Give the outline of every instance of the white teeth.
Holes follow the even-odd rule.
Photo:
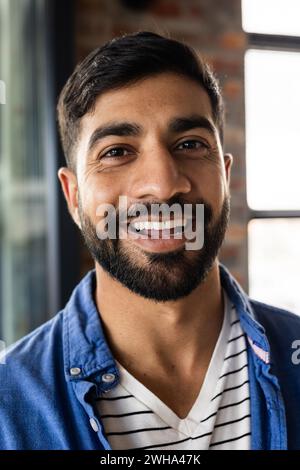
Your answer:
[[[133,223],[135,230],[158,230],[171,229],[177,227],[181,227],[186,225],[186,220],[182,221],[183,220],[168,220],[166,221],[161,221],[163,222],[156,221],[150,222],[152,221],[137,222]]]

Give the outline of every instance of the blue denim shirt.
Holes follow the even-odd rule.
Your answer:
[[[93,298],[96,280],[94,271],[90,271],[77,286],[65,308],[52,319],[10,347],[7,352],[5,364],[0,364],[0,449],[40,449],[111,450],[94,402],[101,393],[116,386],[119,380],[119,372],[104,334],[102,322]],[[236,308],[244,331],[248,337],[248,353],[249,367],[252,449],[300,449],[300,414],[299,410],[300,382],[298,367],[291,360],[293,339],[300,339],[300,318],[288,312],[250,300],[225,267],[219,263],[222,285]]]

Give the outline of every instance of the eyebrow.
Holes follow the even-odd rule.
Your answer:
[[[119,123],[111,123],[97,128],[92,134],[89,141],[88,147],[88,151],[91,151],[96,144],[101,140],[108,136],[114,135],[115,136],[137,136],[141,134],[142,128],[138,125],[134,123],[126,122],[121,122]]]
[[[88,153],[94,148],[97,143],[106,137],[111,136],[139,136],[142,132],[142,127],[136,123],[128,122],[114,122],[98,127],[92,134],[89,140],[88,147]],[[206,129],[212,136],[216,136],[216,129],[212,122],[207,118],[201,115],[194,114],[186,117],[178,117],[174,118],[169,122],[168,129],[171,133],[179,133],[198,128]]]
[[[171,132],[176,133],[184,132],[196,128],[201,128],[205,129],[214,137],[216,133],[216,129],[212,122],[207,118],[201,115],[195,114],[185,117],[180,117],[172,119],[169,124],[169,128]]]

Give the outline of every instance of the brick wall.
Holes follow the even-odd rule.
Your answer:
[[[246,44],[246,37],[241,28],[241,0],[154,0],[147,2],[141,2],[149,5],[143,11],[134,11],[126,6],[127,2],[119,0],[76,0],[76,45],[77,61],[81,60],[93,49],[115,36],[140,30],[147,30],[170,35],[173,39],[183,40],[199,50],[212,66],[220,80],[226,107],[225,151],[232,152],[234,159],[231,182],[231,220],[225,243],[222,249],[220,258],[236,277],[246,290],[248,282],[247,269],[247,211],[245,189],[244,111],[243,68],[243,57]],[[92,266],[92,262],[83,248],[82,263],[82,275]]]

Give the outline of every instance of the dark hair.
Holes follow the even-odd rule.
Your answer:
[[[192,48],[181,42],[161,36],[151,32],[139,32],[134,34],[126,35],[112,40],[91,52],[75,69],[65,85],[60,95],[57,109],[58,113],[59,129],[63,148],[68,165],[74,168],[73,155],[73,150],[78,138],[80,127],[80,119],[87,113],[93,110],[97,97],[104,92],[131,84],[143,78],[166,72],[173,72],[191,79],[199,83],[208,93],[212,107],[214,121],[219,131],[221,141],[223,144],[223,131],[224,121],[223,102],[218,83],[208,65]]]

